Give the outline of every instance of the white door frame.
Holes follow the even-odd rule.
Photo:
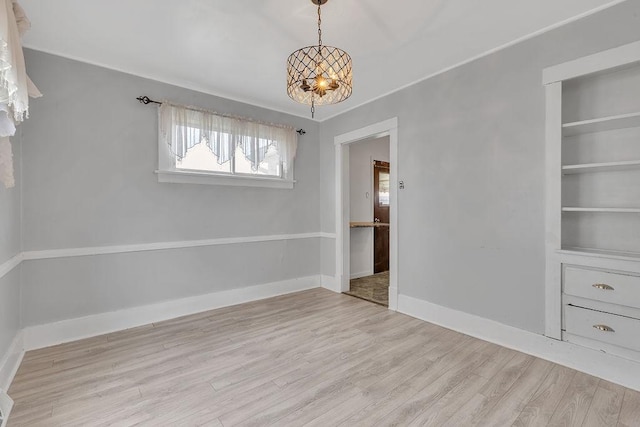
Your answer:
[[[349,168],[349,150],[344,148],[349,144],[366,139],[389,136],[390,142],[390,243],[389,253],[390,259],[389,310],[397,310],[398,290],[398,193],[398,132],[397,117],[390,119],[334,137],[335,152],[336,192],[336,218],[336,277],[338,281],[340,290],[344,292],[349,290],[350,274],[350,239]]]

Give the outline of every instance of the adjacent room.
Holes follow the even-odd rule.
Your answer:
[[[346,294],[388,307],[389,279],[390,274],[389,267],[390,188],[389,137],[382,137],[353,143],[348,146],[349,166],[349,214],[350,220],[349,249],[349,289]]]
[[[0,426],[507,426],[640,426],[640,0],[407,0],[402,2],[325,0],[203,0],[165,1],[0,0]]]

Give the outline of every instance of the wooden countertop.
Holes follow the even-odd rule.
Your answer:
[[[371,222],[350,222],[350,227],[352,228],[383,227],[389,227],[389,223]]]

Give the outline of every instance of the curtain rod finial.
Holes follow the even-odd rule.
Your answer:
[[[147,96],[140,96],[136,98],[140,103],[147,105],[151,103],[158,104],[162,104],[161,102],[155,101],[151,99]]]

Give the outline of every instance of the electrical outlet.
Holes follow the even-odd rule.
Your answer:
[[[405,189],[405,185],[404,181],[399,181],[399,189]]]

